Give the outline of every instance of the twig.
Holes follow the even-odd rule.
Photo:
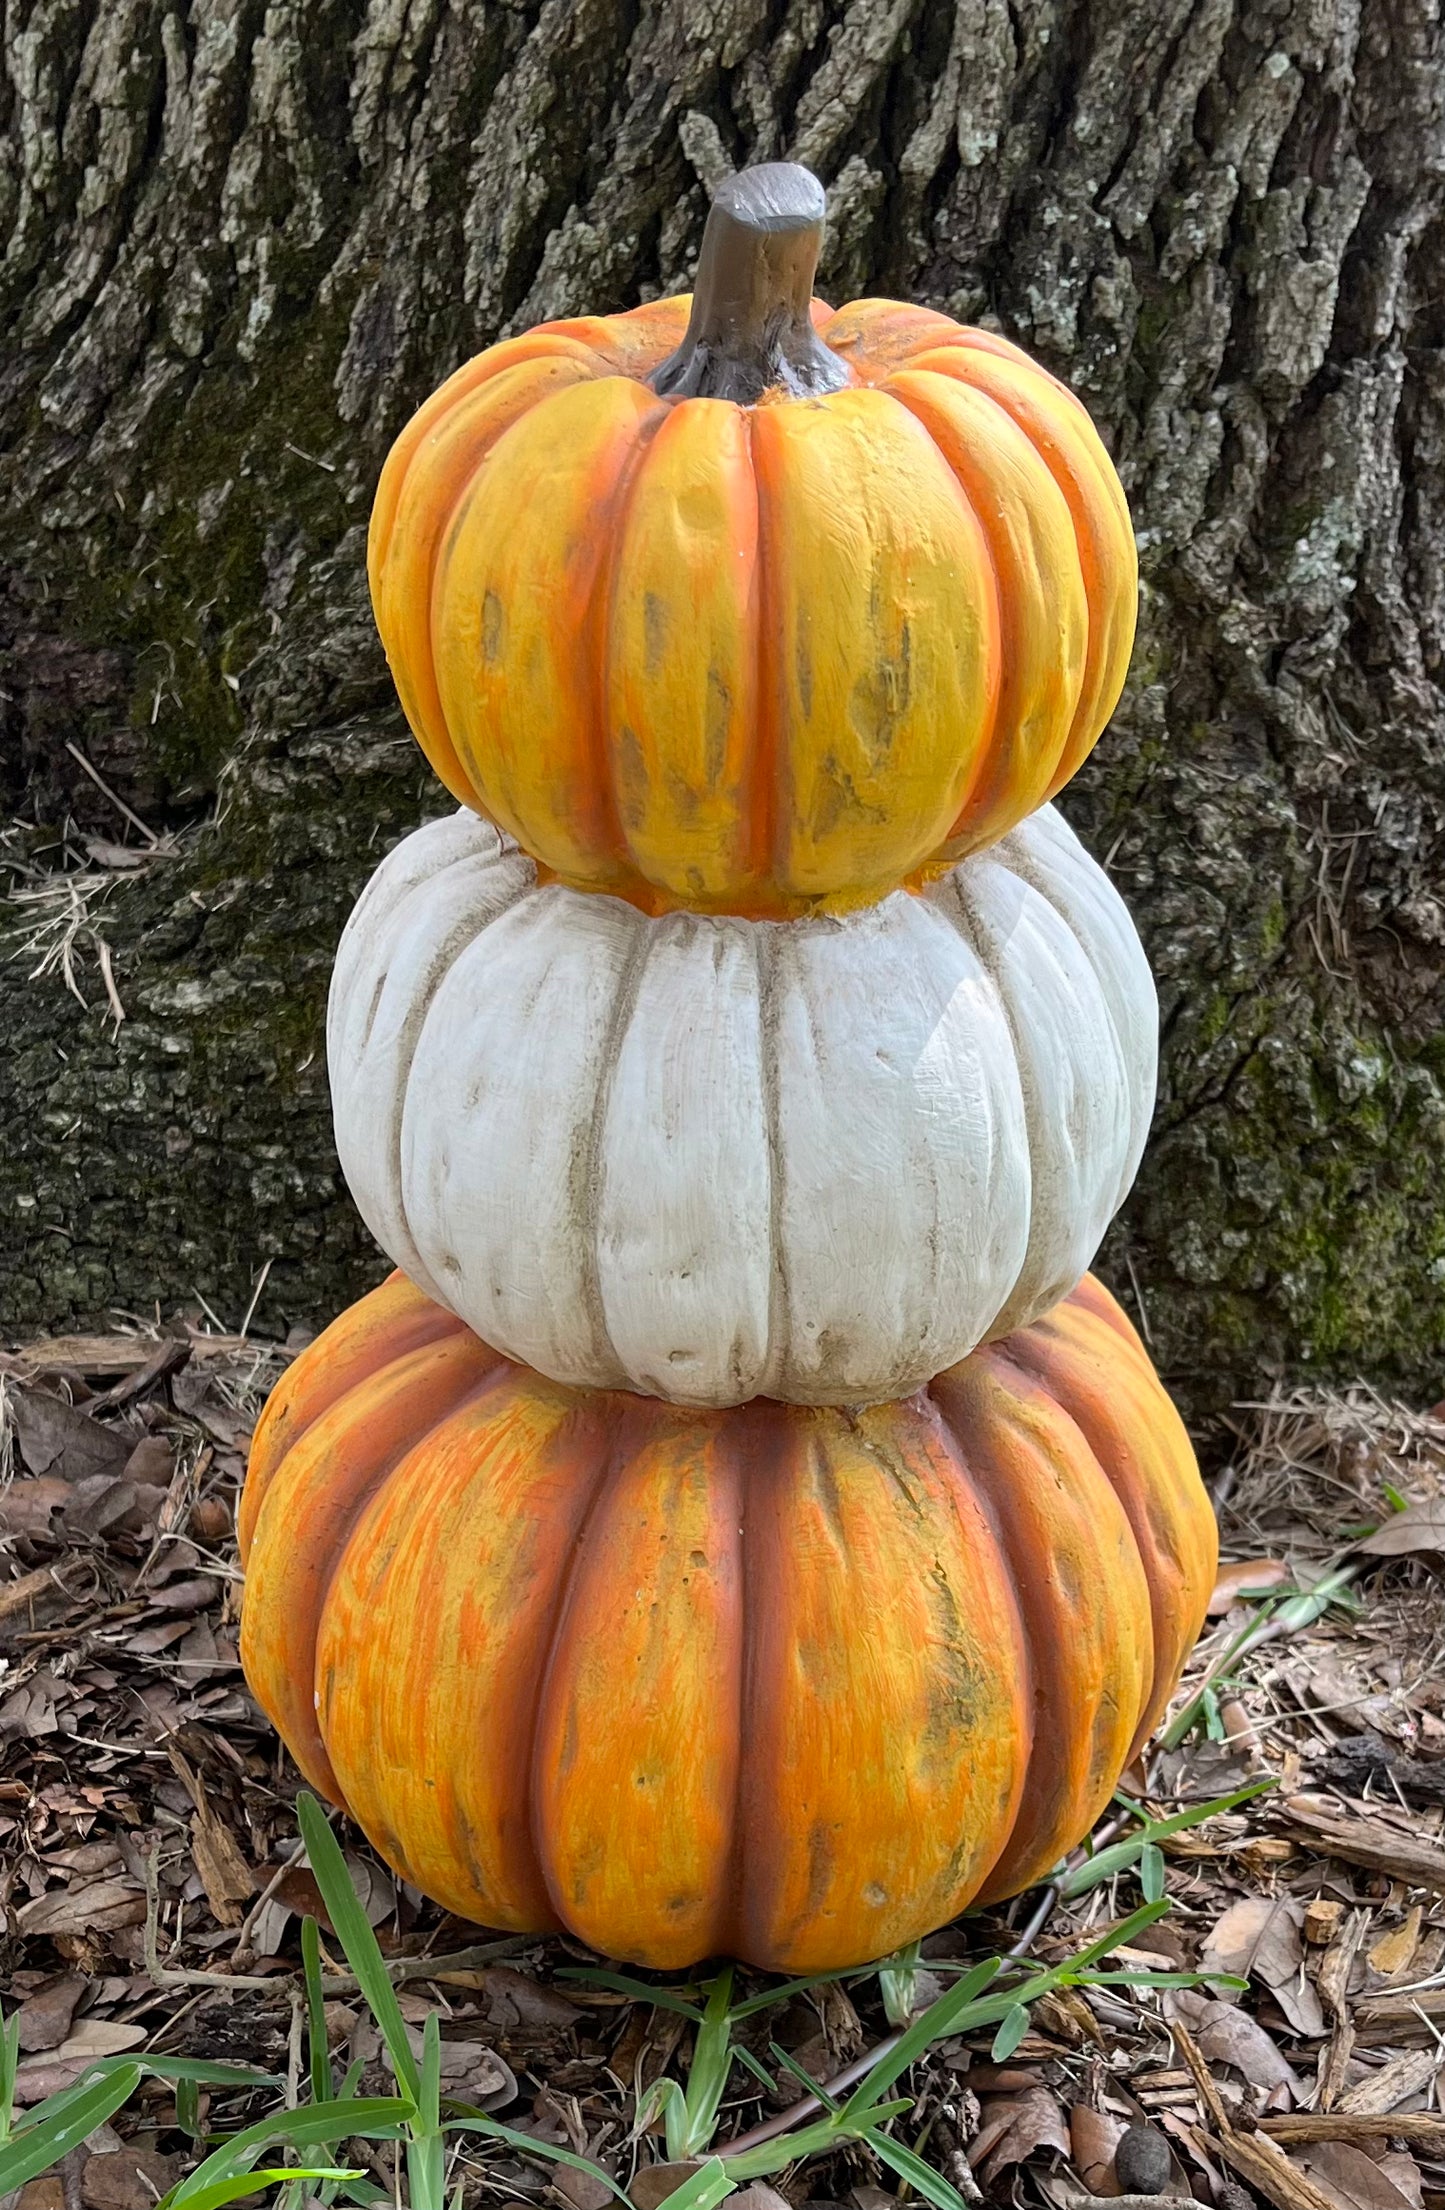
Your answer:
[[[156,833],[122,800],[73,742],[66,739],[65,747],[92,782],[110,801],[124,818],[143,835],[153,848],[161,841]]]
[[[285,1972],[263,1976],[168,1967],[160,1961],[158,1946],[159,1906],[158,1851],[152,1851],[144,1857],[147,1911],[143,1937],[145,1969],[155,1985],[261,1989],[290,1997],[297,1974]],[[406,1957],[387,1961],[386,1969],[394,1984],[435,1977],[446,1972],[470,1969],[526,1949],[536,1937],[516,1936],[474,1946],[441,1956]],[[325,1995],[337,1996],[359,1992],[359,1983],[351,1975],[325,1975],[321,1984]]]
[[[275,1895],[288,1873],[305,1853],[304,1839],[298,1838],[250,1908],[241,1925],[232,1952],[234,1957],[247,1948],[251,1932],[262,1911]]]
[[[63,1588],[66,1579],[84,1560],[79,1556],[70,1556],[53,1564],[37,1568],[12,1582],[0,1584],[0,1622],[27,1609],[34,1600],[51,1588]]]
[[[240,1334],[243,1340],[247,1337],[250,1324],[264,1289],[274,1260],[268,1256],[260,1270],[240,1327]]]

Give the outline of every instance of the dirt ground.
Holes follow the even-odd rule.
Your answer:
[[[1445,1580],[1445,1414],[1414,1414],[1361,1392],[1244,1406],[1213,1462],[1225,1558],[1213,1616],[1167,1727],[1112,1815],[1127,1835],[1139,1806],[1161,1819],[1267,1779],[1266,1793],[1162,1840],[1170,1915],[1112,1965],[1237,1973],[1248,1989],[1091,1987],[1044,2001],[1015,2051],[996,2063],[987,2034],[941,2042],[913,2072],[906,2138],[970,2201],[1056,2206],[1120,2196],[1113,2152],[1125,2128],[1147,2121],[1172,2152],[1165,2191],[1230,2210],[1258,2200],[1292,2210],[1445,2210]],[[320,1898],[300,1855],[293,1805],[298,1776],[247,1694],[236,1659],[241,1580],[231,1527],[250,1431],[265,1395],[293,1351],[202,1323],[181,1337],[135,1323],[106,1336],[42,1340],[0,1355],[0,1976],[20,2020],[19,2099],[31,2104],[71,2082],[96,2055],[145,2050],[256,2062],[296,2082],[302,2059],[299,1924]],[[596,1960],[567,1940],[499,1938],[445,1917],[347,1834],[348,1859],[413,2025],[440,2014],[445,2084],[528,2134],[592,2156],[649,2210],[658,2190],[636,2176],[664,2152],[632,2124],[640,2088],[686,2059],[689,2028],[680,2016],[564,1974]],[[718,2141],[787,2117],[800,2092],[772,2045],[827,2080],[888,2032],[877,1972],[818,1987],[759,2017],[754,2049],[774,2088],[735,2066]],[[165,2083],[151,2080],[117,2119],[20,2197],[23,2210],[148,2210],[192,2155]],[[1138,1863],[1068,1904],[1049,1891],[948,1927],[925,1943],[916,2000],[938,1993],[944,1961],[1019,1945],[1052,1963],[1136,1906],[1145,1867]],[[596,2180],[475,2142],[458,2169],[470,2201],[601,2210]],[[909,2192],[863,2147],[796,2164],[758,2198],[883,2210]],[[376,2063],[375,2036],[333,1950],[328,2029],[339,2054]],[[207,2112],[213,2129],[245,2122],[247,2100],[223,2094]],[[1326,1608],[1289,1600],[1330,1573],[1338,1594]],[[365,2150],[380,2182],[395,2186],[390,2158]]]

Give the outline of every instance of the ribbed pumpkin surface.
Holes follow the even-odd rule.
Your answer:
[[[459,1914],[502,1929],[567,1928],[603,1952],[664,1968],[727,1952],[774,1970],[806,1971],[869,1960],[943,1922],[977,1895],[1002,1896],[1040,1876],[1090,1825],[1169,1694],[1202,1620],[1217,1558],[1214,1525],[1186,1435],[1128,1321],[1092,1278],[1045,1320],[971,1357],[912,1399],[857,1414],[758,1402],[724,1412],[687,1412],[622,1392],[574,1392],[505,1361],[398,1275],[339,1319],[284,1376],[258,1425],[240,1523],[247,1574],[242,1645],[247,1678],[312,1783],[351,1812],[396,1869]]]
[[[1063,786],[1092,747],[1119,696],[1133,638],[1138,570],[1126,503],[1109,458],[1079,401],[1016,347],[936,313],[879,300],[813,312],[818,331],[851,372],[846,388],[804,401],[769,395],[756,405],[659,397],[644,380],[681,340],[690,301],[682,296],[619,315],[547,324],[477,355],[424,404],[392,449],[376,497],[368,554],[376,617],[409,721],[442,780],[570,884],[618,891],[651,912],[677,905],[771,917],[874,899],[927,865],[946,865],[998,837]]]

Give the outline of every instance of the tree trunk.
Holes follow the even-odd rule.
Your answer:
[[[1117,455],[1142,543],[1141,633],[1125,702],[1063,807],[1128,896],[1158,974],[1165,1022],[1162,1100],[1143,1176],[1101,1262],[1199,1411],[1284,1377],[1351,1375],[1438,1396],[1445,1325],[1445,829],[1445,579],[1438,553],[1445,516],[1445,45],[1434,0],[368,0],[3,0],[0,429],[1,801],[17,818],[0,849],[14,898],[4,914],[0,1326],[15,1331],[203,1297],[232,1325],[270,1259],[258,1326],[321,1320],[382,1270],[340,1186],[329,1129],[321,1028],[330,955],[349,904],[386,845],[448,801],[404,729],[369,615],[362,558],[369,501],[387,443],[428,388],[499,332],[687,285],[710,185],[747,160],[800,159],[830,187],[824,294],[899,293],[1008,331],[1081,391]]]

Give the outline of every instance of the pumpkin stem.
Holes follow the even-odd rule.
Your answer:
[[[749,405],[772,387],[800,397],[837,390],[850,380],[846,364],[822,342],[811,322],[811,289],[824,231],[826,204],[822,186],[808,170],[797,164],[775,162],[740,171],[719,187],[710,211],[701,248],[688,327],[681,345],[649,379],[660,396],[714,397]]]

